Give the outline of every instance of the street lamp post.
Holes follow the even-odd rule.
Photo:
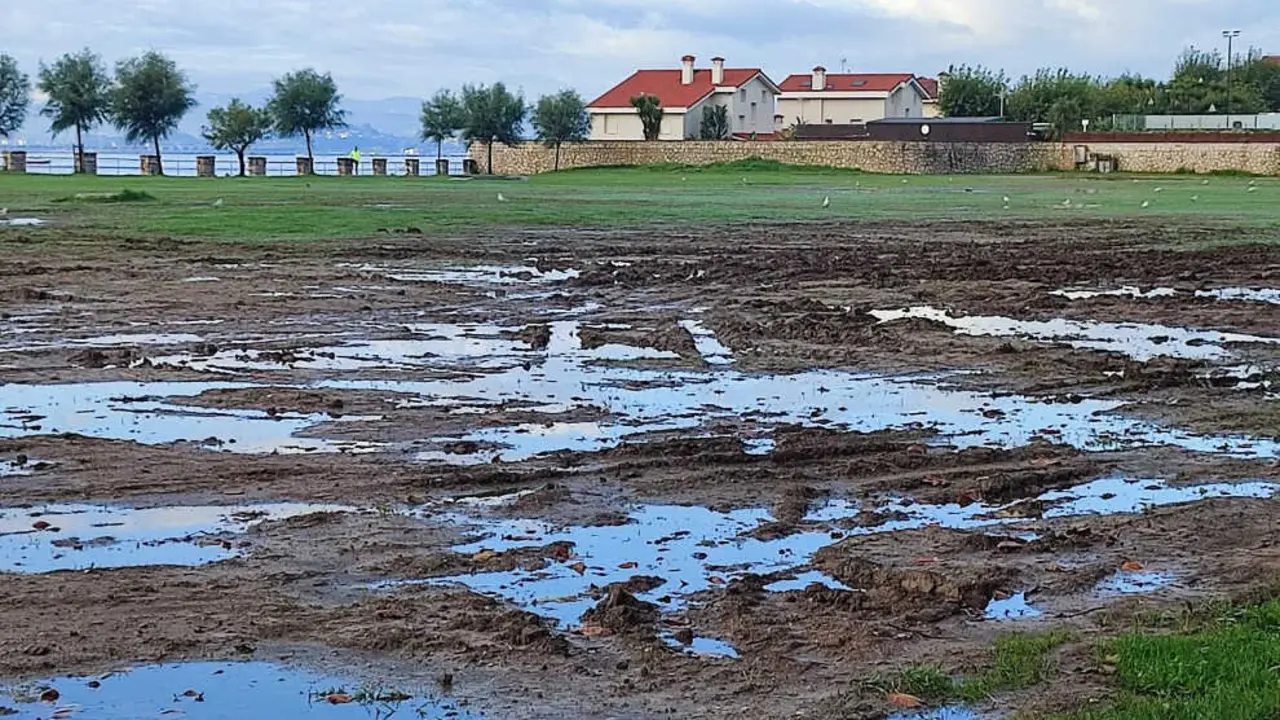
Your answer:
[[[1237,29],[1222,31],[1222,35],[1227,41],[1227,93],[1226,98],[1227,130],[1231,129],[1232,95],[1232,79],[1233,57],[1232,46],[1234,38],[1240,36],[1241,31]]]

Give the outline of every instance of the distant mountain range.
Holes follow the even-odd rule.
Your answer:
[[[313,151],[322,155],[345,154],[357,146],[366,154],[398,154],[411,149],[424,156],[435,157],[435,143],[419,140],[418,134],[421,99],[397,97],[380,100],[343,100],[342,105],[347,112],[348,127],[313,138]],[[201,134],[208,110],[225,104],[235,97],[257,106],[264,104],[271,93],[268,89],[234,95],[203,92],[197,95],[198,106],[186,116],[175,133],[162,142],[162,149],[171,152],[201,152],[209,149]],[[56,139],[48,131],[48,120],[39,115],[39,107],[33,104],[25,124],[9,138],[8,146],[23,145],[32,150],[69,150],[74,143],[74,132],[61,133]],[[142,150],[141,146],[125,142],[122,135],[110,127],[101,127],[85,137],[86,148],[101,151],[123,151]],[[300,138],[268,139],[255,146],[255,151],[264,154],[288,155],[305,152],[305,142]],[[445,143],[444,153],[456,155],[464,151],[462,143]]]

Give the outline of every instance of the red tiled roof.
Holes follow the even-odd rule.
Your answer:
[[[711,69],[695,69],[692,85],[681,85],[681,69],[668,70],[640,70],[589,104],[590,108],[629,108],[631,98],[641,95],[653,95],[659,98],[663,107],[690,107],[712,93]],[[722,86],[737,87],[746,83],[763,71],[752,68],[735,69],[725,68]]]
[[[926,99],[935,100],[939,98],[939,87],[938,80],[934,78],[916,77],[917,82],[925,92]]]
[[[1280,64],[1280,55],[1267,55],[1263,56],[1263,60],[1276,64]]]
[[[909,73],[851,74],[826,74],[826,92],[890,92],[899,85],[912,79],[914,75]],[[812,73],[790,75],[778,86],[782,92],[812,92]]]

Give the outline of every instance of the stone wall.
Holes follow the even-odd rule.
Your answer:
[[[1280,143],[1230,142],[1179,142],[1163,143],[1121,142],[1085,142],[1080,144],[1086,146],[1091,154],[1116,157],[1118,169],[1124,172],[1171,173],[1181,171],[1204,173],[1216,171],[1240,171],[1262,175],[1280,175]],[[1067,146],[1066,163],[1062,169],[1073,169],[1073,144]]]
[[[920,174],[965,173],[1009,173],[1075,170],[1075,145],[1086,145],[1089,154],[1114,156],[1121,171],[1163,173],[1187,170],[1199,173],[1234,170],[1267,175],[1280,175],[1280,143],[1232,142],[1213,143],[1125,142],[1055,143],[937,143],[856,140],[852,141],[707,142],[699,141],[643,142],[600,141],[566,145],[561,149],[561,169],[609,166],[639,166],[665,163],[703,165],[753,158],[775,160],[784,164],[855,169],[870,172]],[[512,148],[501,146],[494,147],[494,169],[498,174],[529,175],[552,171],[555,151],[531,142]],[[470,153],[483,171],[486,162],[485,147],[476,144]]]
[[[608,166],[638,166],[668,163],[692,165],[705,165],[752,158],[775,160],[784,164],[844,168],[883,173],[999,173],[1043,171],[1057,167],[1058,147],[1034,143],[998,144],[861,141],[715,142],[694,141],[642,142],[599,141],[565,145],[561,150],[560,169]],[[494,149],[494,171],[501,174],[528,175],[552,171],[555,151],[531,142],[512,148],[497,145]],[[486,162],[485,147],[477,144],[470,150],[483,172]]]

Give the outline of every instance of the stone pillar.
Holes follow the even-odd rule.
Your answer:
[[[4,169],[9,172],[20,173],[25,173],[27,166],[27,153],[24,151],[6,151],[4,154]]]
[[[75,156],[75,172],[90,175],[96,175],[98,166],[98,155],[94,152],[85,152]]]
[[[161,174],[161,159],[155,155],[140,155],[140,172],[144,175],[157,175]]]
[[[385,176],[387,173],[387,166],[388,162],[386,158],[374,158],[372,161],[372,173],[376,176]]]
[[[416,177],[420,175],[420,160],[417,158],[405,158],[405,176]]]
[[[296,171],[298,175],[302,176],[314,174],[314,167],[312,158],[302,156],[296,157]]]
[[[347,157],[338,157],[337,162],[338,176],[351,176],[356,174],[356,162],[353,158]]]
[[[449,160],[444,158],[440,158],[435,161],[435,166],[436,174],[440,176],[448,176],[450,172],[449,164]],[[472,175],[476,173],[468,173]]]
[[[463,162],[463,175],[478,175],[480,174],[478,161],[471,158],[466,158]]]
[[[197,177],[216,177],[216,157],[209,155],[201,155],[196,157],[196,171]]]
[[[247,158],[247,174],[250,176],[265,176],[267,171],[267,161],[266,157],[260,156],[251,156]]]

